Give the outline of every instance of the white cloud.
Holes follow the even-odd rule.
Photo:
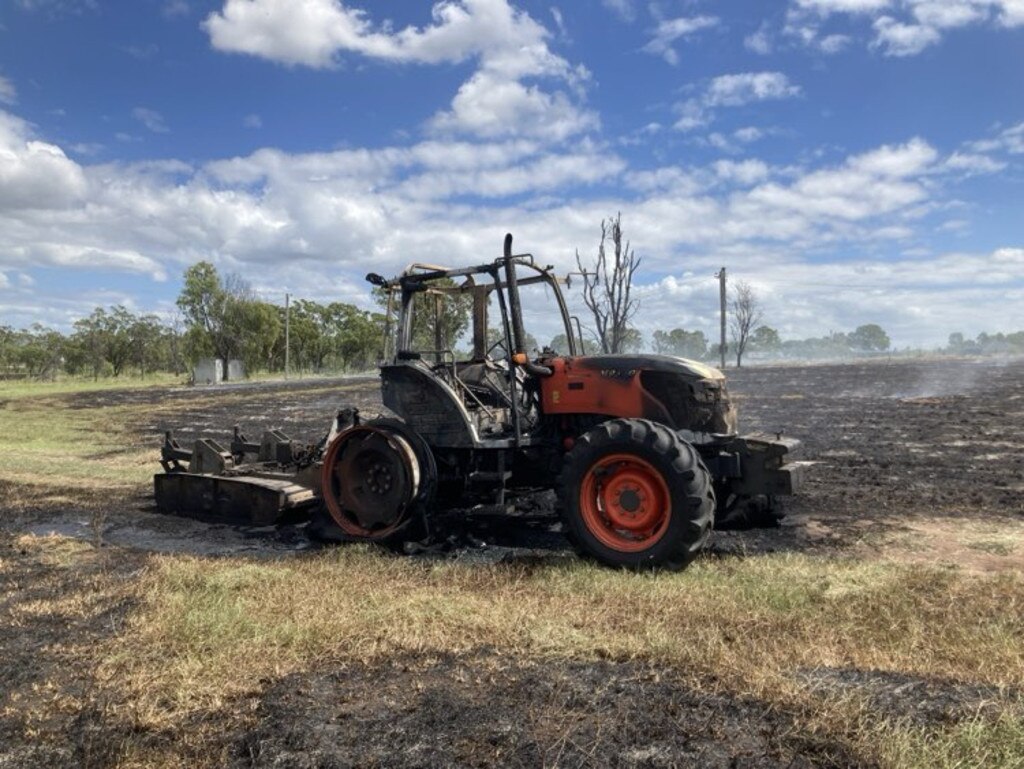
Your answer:
[[[987,17],[988,11],[984,2],[980,3],[975,0],[923,0],[911,3],[911,13],[919,24],[938,30],[954,28],[982,21]]]
[[[55,145],[33,139],[28,125],[23,121],[0,110],[0,209],[30,209],[41,211],[67,208],[80,202],[84,197],[86,184],[81,168],[67,157],[61,149]]]
[[[438,113],[429,123],[434,132],[466,132],[485,138],[496,138],[508,136],[523,136],[560,141],[575,134],[598,127],[597,115],[591,111],[578,109],[574,102],[564,93],[551,94],[534,85],[526,85],[517,80],[504,78],[482,69],[462,85],[453,100],[451,110]]]
[[[790,82],[785,74],[778,72],[749,72],[744,73],[721,75],[712,79],[701,95],[687,99],[674,105],[674,109],[678,116],[673,128],[685,132],[709,125],[714,119],[716,109],[723,107],[737,107],[756,102],[794,98],[801,94],[800,87]]]
[[[952,171],[962,172],[967,175],[972,175],[994,173],[1001,171],[1006,167],[1006,163],[995,160],[985,155],[979,154],[955,152],[945,160],[943,166]]]
[[[1024,25],[1024,0],[1003,0],[999,5],[999,14],[998,19],[1001,25],[1008,28],[1012,28]]]
[[[768,176],[769,172],[768,166],[763,161],[750,159],[739,162],[727,160],[721,160],[714,163],[713,167],[716,174],[722,179],[733,182],[743,186],[749,186],[765,180]]]
[[[0,104],[12,105],[16,102],[17,96],[17,92],[15,86],[9,79],[1,75],[0,76]]]
[[[827,16],[836,13],[861,14],[869,14],[889,7],[891,0],[796,0],[796,4],[799,8],[815,12],[823,16]]]
[[[704,99],[705,104],[712,107],[721,106],[739,106],[753,102],[791,98],[800,95],[800,88],[790,82],[785,74],[778,72],[749,72],[718,76],[711,81]]]
[[[993,138],[975,141],[968,144],[974,152],[994,152],[999,151],[1011,154],[1024,154],[1024,121],[1002,130]]]
[[[263,123],[261,116],[257,114],[248,114],[243,119],[242,123],[244,127],[252,129],[262,129]]]
[[[631,22],[635,19],[636,13],[633,0],[601,0],[603,6],[607,8],[624,21]]]
[[[945,32],[973,25],[986,24],[1008,28],[1024,25],[1024,0],[793,0],[787,15],[786,34],[807,46],[814,47],[827,53],[834,53],[852,40],[848,35],[832,35],[820,38],[820,26],[823,20],[837,14],[869,19],[875,34],[870,46],[881,50],[885,55],[902,57],[915,55],[940,42]]]
[[[841,34],[833,34],[822,37],[818,43],[818,48],[823,52],[830,55],[838,53],[845,49],[852,41],[851,37]]]
[[[886,55],[899,57],[916,55],[929,46],[938,43],[942,37],[935,28],[918,24],[904,24],[889,16],[882,16],[874,22],[873,27],[877,35],[871,46],[881,48]]]
[[[154,133],[169,133],[170,129],[168,128],[162,115],[158,112],[152,109],[144,107],[137,107],[132,110],[132,117],[139,122],[149,130]]]
[[[951,332],[960,331],[972,338],[982,331],[1012,331],[1024,328],[1024,312],[1012,298],[1021,295],[1021,272],[1024,268],[1024,248],[1000,248],[988,253],[950,252],[924,257],[861,257],[839,262],[808,261],[789,249],[754,248],[742,261],[735,254],[693,256],[683,260],[690,274],[674,274],[642,289],[642,309],[637,323],[648,336],[672,317],[672,326],[703,330],[711,338],[717,330],[717,282],[711,276],[722,263],[729,265],[731,274],[752,284],[763,303],[766,324],[779,330],[784,338],[821,337],[832,331],[849,331],[864,323],[877,323],[887,330],[896,346],[943,346]],[[1004,313],[978,313],[978,307],[1001,307],[1010,310]]]
[[[744,38],[744,46],[751,51],[763,55],[771,54],[772,48],[772,43],[767,23],[762,23],[758,30]]]
[[[955,320],[977,296],[964,294],[978,263],[987,258],[994,276],[1022,275],[1018,248],[992,254],[894,259],[891,249],[911,250],[951,216],[942,204],[942,185],[950,181],[949,160],[922,139],[871,149],[834,162],[776,169],[757,159],[723,160],[704,167],[664,166],[633,170],[601,143],[582,139],[568,152],[540,139],[461,141],[443,137],[403,146],[293,154],[271,148],[199,166],[178,162],[80,165],[33,135],[25,122],[4,114],[0,131],[0,270],[9,276],[46,264],[68,270],[106,270],[159,278],[176,275],[197,259],[211,259],[221,270],[241,273],[260,289],[292,291],[311,298],[369,302],[361,277],[370,262],[378,272],[395,272],[411,259],[458,264],[497,252],[505,230],[542,261],[568,270],[576,248],[594,246],[596,222],[619,209],[649,274],[673,274],[677,292],[691,284],[678,265],[709,275],[721,264],[768,287],[779,324],[804,337],[815,332],[815,318],[826,317],[838,328],[860,317],[851,292],[827,301],[799,287],[800,279],[847,285],[891,280],[908,280],[915,271],[928,290],[897,284],[926,319],[916,325],[897,308],[896,295],[862,301],[863,322],[880,322],[907,342],[932,332],[929,300]],[[31,290],[35,303],[62,323],[68,310],[48,305],[44,282]],[[642,323],[660,323],[658,288],[645,295]],[[755,141],[763,130],[749,126],[743,137]],[[1004,289],[992,283],[987,299]]]
[[[437,114],[430,123],[434,129],[490,137],[523,133],[538,136],[549,133],[557,139],[597,126],[596,115],[578,105],[579,89],[590,75],[584,67],[574,67],[548,48],[549,31],[526,12],[511,7],[507,0],[451,0],[433,5],[432,23],[422,27],[409,26],[396,31],[387,23],[374,25],[365,11],[347,7],[338,0],[226,0],[222,11],[211,13],[202,24],[216,50],[254,55],[288,65],[328,68],[338,66],[340,55],[348,53],[382,61],[427,65],[478,59],[478,70],[461,86],[449,109]],[[544,91],[535,81],[540,79],[563,81],[571,90]],[[526,112],[516,120],[500,120],[495,108],[505,117],[516,107]],[[509,100],[507,107],[498,103],[498,94]]]
[[[664,20],[660,21],[651,40],[641,49],[646,52],[664,58],[667,63],[674,65],[678,63],[679,57],[673,46],[675,42],[682,38],[690,36],[699,31],[716,26],[719,22],[718,17],[706,16],[682,17]]]

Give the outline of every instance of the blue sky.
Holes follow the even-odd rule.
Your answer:
[[[410,261],[458,263],[497,256],[506,230],[541,260],[569,270],[576,252],[595,251],[601,219],[621,210],[627,235],[642,258],[640,329],[680,326],[714,332],[717,291],[712,275],[720,265],[752,285],[765,304],[767,322],[788,337],[810,336],[878,321],[900,345],[941,344],[949,333],[1024,329],[1024,0],[783,0],[771,3],[612,0],[566,3],[465,0],[353,4],[332,0],[6,0],[0,8],[0,323],[19,326],[38,321],[64,328],[99,303],[171,314],[184,268],[202,258],[249,280],[269,301],[283,301],[283,293],[370,305],[364,273],[396,271]]]

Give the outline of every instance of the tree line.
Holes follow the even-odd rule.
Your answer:
[[[50,379],[60,374],[91,377],[145,376],[159,371],[183,376],[202,358],[241,359],[247,371],[283,372],[285,368],[287,322],[289,368],[302,374],[370,370],[378,359],[384,328],[384,314],[365,311],[348,303],[297,300],[287,308],[261,300],[244,280],[234,275],[221,276],[210,262],[201,262],[187,269],[175,312],[169,318],[150,313],[138,314],[121,305],[95,308],[91,314],[76,321],[68,333],[38,324],[21,329],[0,325],[0,377]]]

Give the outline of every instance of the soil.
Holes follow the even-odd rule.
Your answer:
[[[753,702],[695,692],[670,671],[634,661],[586,663],[540,659],[509,659],[485,650],[433,659],[395,659],[383,667],[325,662],[315,670],[268,682],[237,711],[251,713],[241,730],[227,730],[218,749],[238,767],[489,765],[642,766],[860,766],[864,761],[827,742],[809,742],[794,725],[800,716]],[[945,563],[984,572],[1024,568],[1024,360],[878,360],[834,365],[754,367],[727,371],[744,431],[780,432],[803,441],[797,458],[813,461],[800,494],[783,502],[785,515],[779,527],[715,533],[709,558],[778,551]],[[17,552],[16,535],[56,533],[89,540],[96,536],[95,505],[104,505],[103,542],[121,546],[115,568],[130,579],[138,550],[281,558],[313,547],[301,524],[259,528],[216,525],[156,515],[148,487],[122,499],[84,498],[78,510],[34,500],[0,522],[0,545],[13,568],[0,575],[0,596],[10,598],[31,589],[74,589],[54,582],[82,576],[51,569],[30,554]],[[380,410],[376,379],[348,379],[78,394],[61,399],[68,409],[130,404],[140,407],[130,427],[133,448],[156,448],[169,428],[185,442],[200,435],[228,440],[236,423],[254,440],[265,427],[275,427],[306,443],[320,440],[338,407],[354,405],[368,413]],[[553,514],[550,494],[523,500],[515,516],[449,514],[443,521],[448,538],[440,545],[412,556],[482,562],[573,558]],[[803,682],[826,698],[854,689],[871,694],[880,712],[909,715],[918,723],[944,722],[976,711],[993,694],[982,688],[863,670],[805,670]],[[41,664],[74,666],[74,649],[60,650],[69,629],[86,644],[107,636],[130,608],[112,599],[98,618],[78,627],[64,618],[41,618],[31,627],[0,624],[0,675],[30,676]],[[75,763],[90,746],[88,724],[71,724],[67,752],[42,755],[12,737],[68,723],[55,703],[53,725],[0,722],[0,767]],[[71,688],[90,678],[84,670],[69,679]],[[0,498],[13,499],[20,490],[0,487]]]

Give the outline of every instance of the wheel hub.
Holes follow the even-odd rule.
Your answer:
[[[670,515],[670,501],[667,487],[659,472],[651,464],[637,456],[628,454],[606,456],[592,466],[585,477],[581,491],[581,502],[583,513],[595,535],[607,545],[625,551],[639,549],[648,545],[663,534]]]

